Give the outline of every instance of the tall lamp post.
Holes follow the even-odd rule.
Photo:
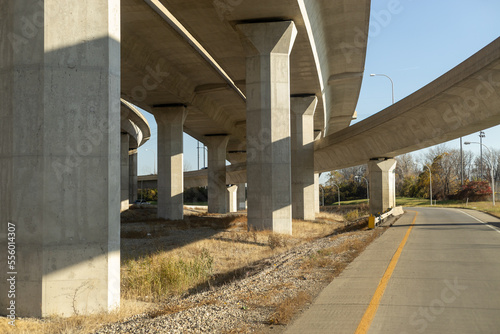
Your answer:
[[[370,202],[369,195],[369,183],[367,179],[365,177],[361,176],[354,176],[355,180],[360,181],[358,180],[364,179],[366,181],[367,187],[367,194],[368,206]]]
[[[492,195],[492,203],[494,207],[495,205],[495,183],[493,169],[493,164],[490,158],[490,175],[491,179]],[[489,152],[490,153],[490,157],[492,157],[491,151],[488,146],[487,146],[481,142],[464,142],[465,145],[475,144],[479,144],[482,148],[484,146]]]
[[[391,81],[392,95],[392,104],[394,104],[394,83],[392,79],[387,75],[383,74],[370,74],[370,76],[383,76],[387,78]]]
[[[428,168],[430,176],[430,203],[431,207],[433,205],[432,198],[432,175],[431,168],[426,164],[423,165]]]
[[[483,148],[482,140],[485,136],[485,133],[482,131],[480,131],[479,138],[480,136],[480,140],[479,144],[481,145],[480,148],[480,173],[481,171],[480,178],[482,181],[483,177],[483,157],[482,146]]]

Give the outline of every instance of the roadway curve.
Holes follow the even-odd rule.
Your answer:
[[[372,244],[353,262],[320,294],[308,311],[292,324],[285,333],[354,333],[361,323],[365,324],[366,333],[498,333],[500,324],[500,230],[491,225],[500,226],[500,220],[483,213],[468,210],[417,208],[418,215],[391,275],[387,275],[391,260],[407,234],[416,212],[409,212]],[[385,290],[378,289],[381,278],[388,279]],[[367,310],[375,312],[372,321],[367,321]],[[369,307],[370,302],[377,307]],[[381,297],[378,301],[374,296]]]
[[[320,172],[334,170],[367,163],[370,159],[385,157],[391,158],[399,155],[445,142],[500,124],[500,37],[480,51],[434,81],[397,103],[360,122],[315,142],[315,171]]]

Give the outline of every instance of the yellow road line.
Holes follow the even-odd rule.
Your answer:
[[[381,279],[377,288],[354,334],[362,334],[367,333],[375,315],[377,311],[380,301],[384,293],[388,283],[396,266],[403,249],[409,237],[411,231],[415,223],[418,213],[419,212],[415,212],[415,216],[406,234],[392,258],[382,278]]]

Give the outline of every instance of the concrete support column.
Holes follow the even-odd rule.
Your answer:
[[[126,133],[121,133],[120,154],[120,168],[121,192],[120,190],[121,196],[121,205],[120,210],[121,212],[125,211],[129,209],[129,139],[129,135]]]
[[[319,179],[319,173],[315,173],[314,176],[314,203],[315,213],[320,213],[320,198]]]
[[[228,212],[236,212],[238,211],[237,194],[238,186],[234,185],[232,186],[227,188],[228,194],[228,202],[227,206]]]
[[[237,196],[237,209],[240,210],[246,210],[246,184],[244,183],[240,183],[239,185],[238,183]]]
[[[16,0],[2,2],[0,13],[0,137],[0,249],[7,250],[7,231],[15,232],[16,263],[9,267],[6,258],[0,262],[0,314],[5,315],[14,300],[16,317],[67,316],[112,310],[120,305],[120,196],[120,18],[120,0],[101,1],[91,0],[85,2],[73,0],[60,2]],[[8,297],[9,285],[7,279],[13,275],[16,283],[15,299]]]
[[[226,186],[226,147],[230,137],[226,135],[216,135],[214,136],[206,136],[206,143],[208,150],[208,213],[227,213],[228,192]]]
[[[305,97],[291,97],[291,145],[292,177],[292,216],[294,219],[315,220],[315,215],[314,161],[314,114],[317,103],[317,96],[309,96]]]
[[[187,111],[185,106],[166,106],[162,107],[155,107],[152,111],[157,122],[158,140],[157,144],[158,156],[158,218],[173,220],[179,220],[183,219],[183,195],[184,187],[183,164],[183,125],[187,115]]]
[[[138,187],[137,170],[138,164],[137,155],[137,151],[136,149],[129,152],[129,201],[133,203],[138,199]]]
[[[290,88],[289,57],[297,32],[294,23],[289,21],[270,22],[242,24],[237,26],[241,33],[247,55],[246,64],[247,125],[247,172],[248,194],[248,228],[265,229],[288,234],[292,234],[291,213],[291,165],[290,142]]]
[[[391,159],[381,158],[383,159],[370,160],[368,164],[369,176],[370,209],[370,213],[375,214],[382,213],[389,208],[393,208],[395,205],[394,197],[395,189],[395,180],[393,172],[396,166],[396,159]]]

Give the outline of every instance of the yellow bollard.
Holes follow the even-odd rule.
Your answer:
[[[375,228],[375,217],[372,215],[369,216],[368,224],[368,228],[373,229]]]

